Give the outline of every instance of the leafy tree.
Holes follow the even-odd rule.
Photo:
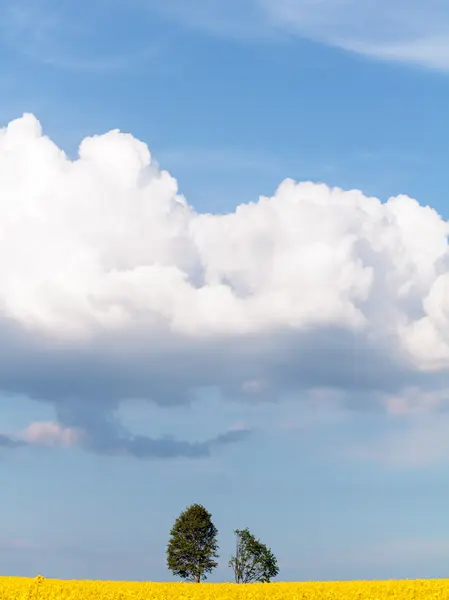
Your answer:
[[[235,530],[236,538],[236,555],[232,557],[228,565],[233,569],[236,583],[268,582],[280,572],[277,565],[277,560],[270,549],[254,537],[247,528],[243,530]]]
[[[216,539],[218,532],[211,519],[211,515],[202,505],[193,504],[179,515],[170,533],[170,538],[167,548],[167,564],[170,571],[184,579],[198,583],[218,565],[216,561],[218,546]]]

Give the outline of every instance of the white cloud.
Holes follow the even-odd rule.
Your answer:
[[[62,443],[68,431],[85,429],[90,448],[139,455],[172,456],[173,444],[136,437],[130,441],[114,415],[121,402],[131,398],[150,399],[161,405],[188,403],[199,389],[213,388],[226,397],[262,401],[296,397],[301,389],[332,388],[363,390],[366,397],[383,388],[387,410],[398,412],[397,395],[413,385],[435,411],[439,409],[438,390],[449,369],[448,224],[434,210],[402,195],[383,203],[356,190],[347,192],[318,183],[283,181],[273,197],[241,205],[227,215],[197,214],[177,192],[176,180],[153,164],[147,145],[118,130],[83,140],[77,160],[72,161],[43,133],[35,117],[26,114],[0,131],[0,324],[4,341],[0,348],[0,388],[7,393],[21,394],[53,403],[59,425],[37,425],[28,434]],[[179,442],[175,451],[190,456],[206,456],[210,446],[238,440],[241,432],[231,431],[195,445]],[[413,413],[414,399],[399,410]],[[101,443],[93,441],[93,431],[102,436]]]
[[[56,422],[36,422],[31,424],[23,431],[19,435],[20,438],[31,444],[50,446],[72,446],[78,444],[81,440],[83,436],[83,432],[75,428],[65,427]]]
[[[161,327],[164,335],[179,334],[196,338],[262,334],[278,328],[300,331],[315,326],[340,326],[386,342],[390,337],[406,350],[419,368],[449,368],[449,318],[447,223],[432,209],[402,195],[384,204],[357,191],[346,192],[319,184],[283,181],[273,198],[260,198],[259,202],[242,205],[229,215],[197,214],[177,192],[177,182],[166,172],[153,169],[147,146],[130,135],[115,131],[85,139],[80,145],[79,159],[72,162],[42,133],[37,119],[27,114],[0,131],[0,314],[23,327],[67,340],[94,338],[99,331],[144,327],[149,342]]]

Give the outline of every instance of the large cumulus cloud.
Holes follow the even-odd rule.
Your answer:
[[[305,388],[326,387],[395,393],[405,385],[428,387],[445,385],[449,361],[449,281],[448,224],[433,210],[404,195],[382,202],[359,191],[345,191],[320,184],[284,180],[273,197],[238,206],[230,215],[198,214],[178,192],[176,180],[154,164],[146,144],[117,131],[84,139],[77,160],[70,160],[44,133],[33,115],[24,115],[0,131],[0,389],[8,393],[25,395],[54,404],[59,426],[84,433],[75,439],[93,450],[142,456],[205,456],[213,446],[242,439],[245,431],[232,431],[196,444],[131,437],[115,419],[115,410],[129,398],[143,398],[164,406],[188,403],[202,388],[216,388],[223,397],[281,399]]]

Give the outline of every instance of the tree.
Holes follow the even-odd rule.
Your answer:
[[[218,565],[216,561],[218,546],[216,539],[218,532],[211,519],[211,515],[202,505],[193,504],[179,515],[170,533],[170,538],[167,548],[167,564],[170,571],[184,579],[198,583]]]
[[[236,538],[236,554],[229,562],[229,566],[233,569],[236,584],[237,583],[268,582],[280,572],[277,565],[277,560],[270,549],[254,537],[247,528],[243,530],[235,530]]]

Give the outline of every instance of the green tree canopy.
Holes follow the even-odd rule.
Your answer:
[[[211,515],[202,505],[193,504],[179,515],[170,533],[170,538],[167,548],[167,564],[172,573],[184,579],[198,583],[208,575],[218,564],[214,559],[218,557],[217,530],[211,519]]]
[[[233,569],[236,584],[237,583],[268,582],[280,572],[277,565],[277,560],[269,548],[258,540],[250,533],[248,529],[242,530],[235,530],[236,538],[236,555],[231,558],[228,565]]]

